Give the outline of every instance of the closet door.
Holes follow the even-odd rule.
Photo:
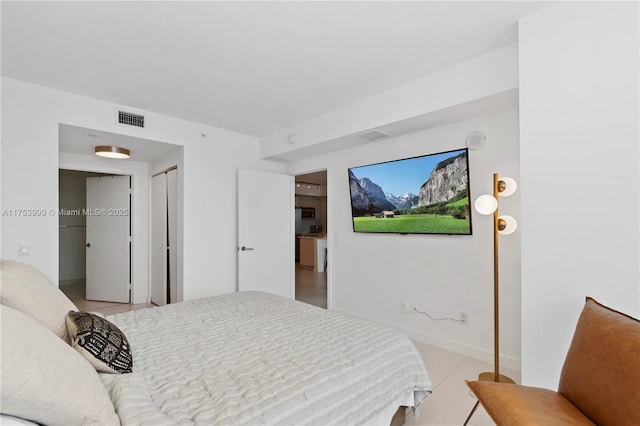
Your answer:
[[[151,302],[157,305],[165,305],[167,302],[167,270],[168,266],[167,257],[167,240],[168,236],[167,229],[167,173],[162,173],[152,177],[151,190],[151,231],[152,235],[151,262]]]
[[[177,257],[179,246],[177,238],[177,169],[166,172],[167,190],[167,216],[168,248],[168,262],[169,302],[174,303],[182,300],[182,295],[178,293],[178,284]]]

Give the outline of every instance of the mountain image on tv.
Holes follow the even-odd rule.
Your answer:
[[[468,184],[469,178],[467,149],[452,151],[357,167],[349,169],[349,181],[351,200],[353,227],[355,232],[450,234],[471,235],[471,220]]]

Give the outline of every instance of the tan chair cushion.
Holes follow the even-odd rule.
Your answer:
[[[41,272],[33,266],[16,261],[2,260],[0,264],[0,303],[18,310],[35,319],[52,331],[66,342],[70,343],[66,325],[66,314],[71,310],[78,311],[77,307],[60,291],[58,287]]]
[[[596,423],[603,426],[610,425],[640,425],[640,321],[603,305],[588,297],[578,322],[572,342],[563,366],[558,391],[579,408]]]
[[[473,381],[466,381],[468,387],[472,390],[494,422],[501,426],[519,426],[523,425],[532,426],[538,425],[543,426],[576,425],[595,425],[568,400],[556,392],[545,389],[504,383]]]

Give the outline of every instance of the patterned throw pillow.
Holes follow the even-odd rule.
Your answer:
[[[109,373],[128,373],[132,371],[133,362],[131,350],[125,335],[113,324],[104,318],[91,313],[70,311],[67,316],[66,323],[72,346],[89,361],[97,371]]]

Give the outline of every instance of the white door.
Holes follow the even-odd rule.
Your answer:
[[[126,303],[130,302],[130,245],[129,241],[130,231],[130,176],[125,176],[86,177],[86,299],[93,300]]]
[[[288,175],[248,170],[239,170],[238,183],[238,291],[257,290],[291,298],[295,298],[294,277],[294,245],[293,230],[294,198],[293,177]]]
[[[165,305],[167,302],[167,208],[167,184],[166,173],[162,173],[153,177],[151,183],[151,264],[151,302],[157,305]]]

